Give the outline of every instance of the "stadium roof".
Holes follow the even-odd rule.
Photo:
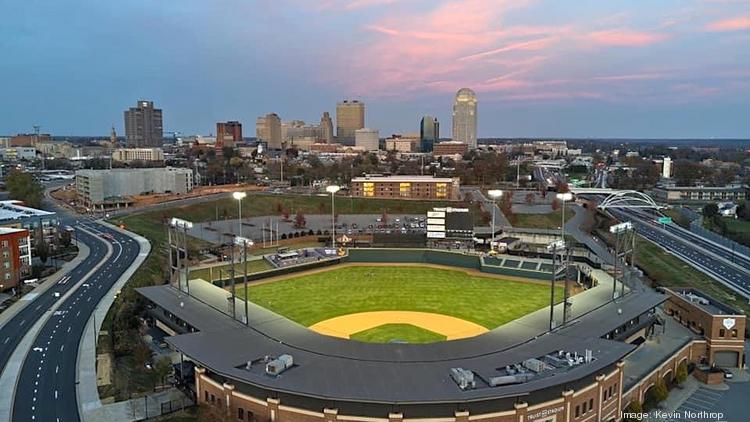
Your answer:
[[[601,305],[598,295],[612,292],[598,292],[594,295],[580,294],[572,298],[574,311],[587,312],[552,333],[547,333],[549,309],[542,309],[476,337],[429,344],[370,344],[320,335],[292,321],[250,302],[250,327],[246,326],[200,301],[168,286],[155,286],[137,289],[142,295],[201,331],[167,338],[167,342],[199,364],[222,376],[257,387],[314,398],[377,403],[446,403],[496,399],[505,396],[516,396],[578,380],[603,370],[621,359],[636,347],[629,344],[601,338],[609,332],[663,302],[665,295],[647,291],[633,292],[617,302],[611,302]],[[460,367],[471,370],[482,379],[500,375],[498,369],[559,350],[582,354],[591,349],[595,360],[551,376],[539,376],[525,383],[498,387],[481,386],[476,389],[461,391],[450,377],[449,368]],[[268,377],[262,370],[245,368],[246,363],[267,356],[277,356],[285,353],[293,355],[295,366],[279,377]]]

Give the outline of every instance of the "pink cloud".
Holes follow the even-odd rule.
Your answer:
[[[626,29],[613,29],[611,30],[598,31],[590,33],[585,36],[586,40],[595,44],[605,46],[630,47],[637,47],[646,46],[664,41],[668,37],[660,33],[644,31],[638,31]]]
[[[666,75],[659,73],[637,73],[635,74],[609,75],[610,76],[600,76],[592,78],[593,80],[598,81],[628,81],[651,80],[663,79]]]
[[[739,31],[746,30],[750,29],[750,17],[747,16],[743,17],[739,17],[716,21],[710,23],[705,26],[705,30],[713,32],[720,32]]]
[[[545,37],[537,39],[509,44],[501,47],[478,53],[475,53],[467,56],[461,57],[457,60],[472,60],[479,59],[498,54],[516,50],[529,51],[533,51],[545,49],[559,39],[556,37]]]

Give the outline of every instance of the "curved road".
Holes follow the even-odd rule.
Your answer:
[[[78,381],[77,364],[79,345],[88,321],[100,301],[115,283],[134,261],[139,253],[139,247],[136,241],[114,230],[94,222],[86,221],[78,224],[91,232],[104,233],[111,238],[89,236],[84,238],[94,254],[97,249],[99,259],[106,249],[101,242],[106,241],[112,243],[112,253],[81,287],[70,294],[54,314],[45,323],[35,339],[22,367],[16,388],[12,412],[12,420],[21,422],[32,421],[68,422],[80,420],[76,391],[76,385]],[[96,260],[87,260],[76,268],[85,273],[97,265]]]

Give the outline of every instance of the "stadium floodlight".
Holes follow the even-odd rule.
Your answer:
[[[233,198],[238,201],[239,212],[238,213],[238,230],[239,228],[238,235],[240,237],[242,237],[242,199],[243,199],[248,195],[244,192],[238,191],[232,194]]]
[[[561,216],[561,236],[564,241],[565,235],[565,214],[566,202],[572,200],[573,196],[572,192],[567,192],[563,193],[557,193],[556,198],[562,201]]]
[[[616,234],[622,233],[633,229],[633,224],[629,221],[611,226],[609,230],[610,230],[611,233]]]
[[[492,230],[491,236],[490,251],[494,250],[495,240],[495,211],[496,205],[495,200],[503,195],[503,190],[495,190],[488,190],[488,194],[492,199],[493,204],[492,205],[492,219],[491,232]]]
[[[331,201],[332,207],[331,216],[332,226],[331,230],[332,242],[332,248],[336,248],[335,241],[335,195],[341,188],[337,185],[330,185],[325,188],[327,192],[331,193]]]
[[[235,245],[240,246],[253,246],[254,242],[250,239],[245,237],[235,236],[234,241]]]
[[[193,223],[189,221],[183,219],[177,218],[172,218],[170,221],[170,225],[175,228],[192,229],[193,227]]]

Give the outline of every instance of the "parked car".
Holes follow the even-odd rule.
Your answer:
[[[727,379],[731,379],[733,378],[733,374],[729,369],[725,368],[719,368],[720,371],[724,373],[724,378]]]

